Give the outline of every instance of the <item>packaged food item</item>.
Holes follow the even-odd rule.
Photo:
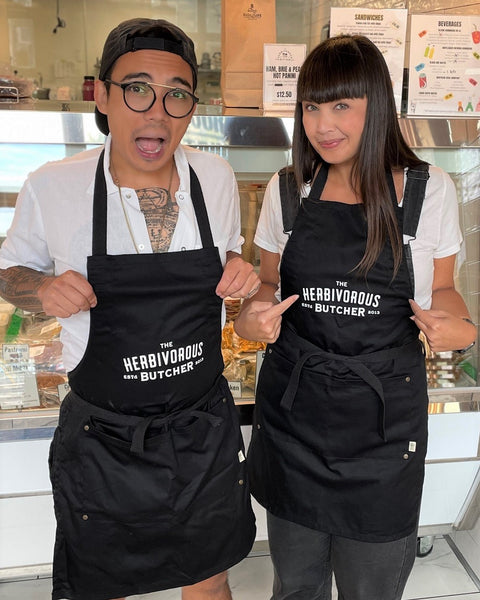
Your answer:
[[[16,104],[23,103],[33,103],[32,94],[34,89],[34,85],[32,81],[19,77],[15,74],[9,75],[10,74],[0,74],[0,103],[12,103]]]
[[[66,373],[61,373],[37,371],[35,376],[37,385],[40,402],[41,406],[45,408],[58,407],[61,402],[58,390],[60,385],[65,385],[68,381]]]
[[[72,100],[71,88],[69,87],[71,86],[59,86],[56,91],[56,99],[59,100],[64,101],[68,101]]]
[[[455,387],[462,374],[462,370],[458,364],[464,359],[453,351],[441,352],[436,353],[431,350],[425,335],[421,332],[420,337],[425,348],[427,380],[429,388],[444,388]]]
[[[61,401],[59,386],[68,386],[68,377],[63,365],[60,335],[61,327],[57,320],[42,313],[32,313],[18,309],[7,303],[0,303],[0,323],[4,322],[4,333],[2,341],[2,353],[0,357],[0,369],[5,375],[0,381],[0,408],[7,408],[44,408],[57,407]]]
[[[241,306],[241,299],[226,298],[225,303],[227,316],[227,320],[222,332],[222,354],[225,364],[224,375],[227,380],[231,382],[240,382],[241,388],[241,395],[244,397],[253,397],[255,390],[256,362],[257,350],[265,350],[266,344],[264,343],[247,340],[238,335],[234,330],[234,320],[238,314]]]
[[[4,302],[0,300],[0,337],[2,342],[5,341],[5,338],[7,331],[11,318],[11,315],[15,312],[15,307],[11,304]]]

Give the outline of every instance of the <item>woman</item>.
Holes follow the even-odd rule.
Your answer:
[[[366,37],[345,35],[325,40],[308,55],[299,75],[292,154],[295,180],[302,197],[292,231],[284,232],[278,173],[272,179],[267,188],[254,242],[261,248],[261,290],[245,303],[235,325],[240,336],[269,343],[257,386],[256,411],[248,458],[253,494],[266,509],[274,571],[273,600],[330,599],[333,571],[341,600],[399,600],[414,561],[427,439],[427,390],[423,347],[418,337],[421,329],[433,351],[464,349],[476,340],[476,330],[463,300],[454,288],[454,262],[461,243],[454,184],[442,169],[422,164],[403,139],[398,124],[390,76],[381,52]],[[416,232],[409,236],[402,209],[415,205],[415,191],[423,204]],[[428,177],[424,194],[412,183],[412,193],[404,191],[408,171],[416,178]],[[409,268],[410,250],[403,240],[410,242],[413,267]]]

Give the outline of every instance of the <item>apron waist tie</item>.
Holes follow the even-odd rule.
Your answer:
[[[205,411],[199,409],[209,401],[212,397],[212,391],[219,390],[218,385],[221,377],[215,383],[211,390],[191,406],[178,410],[166,415],[151,415],[142,419],[135,428],[133,434],[130,449],[131,453],[140,455],[144,453],[144,448],[146,435],[149,428],[154,421],[157,426],[168,425],[172,423],[177,419],[191,416],[206,419],[213,427],[217,427],[223,423],[224,419]]]
[[[329,360],[336,360],[341,362],[370,386],[377,394],[381,403],[381,417],[379,429],[379,433],[384,441],[387,442],[386,429],[386,409],[383,386],[379,378],[366,365],[373,362],[382,362],[386,360],[394,359],[406,353],[414,352],[420,347],[424,352],[422,343],[416,338],[402,346],[393,347],[354,357],[329,352],[320,348],[297,334],[295,330],[287,325],[282,330],[282,336],[287,347],[298,347],[303,353],[296,362],[290,376],[288,384],[281,399],[280,406],[287,411],[292,411],[299,383],[301,372],[306,362],[311,358],[317,356]]]
[[[381,416],[379,429],[379,433],[384,441],[387,442],[386,429],[386,410],[383,386],[379,378],[370,370],[366,364],[368,362],[391,359],[398,356],[402,353],[418,347],[419,342],[417,338],[404,346],[391,348],[364,355],[361,359],[329,352],[319,348],[302,338],[300,345],[305,351],[296,362],[290,376],[288,384],[281,399],[280,406],[287,411],[292,411],[299,383],[301,372],[306,362],[311,358],[316,356],[321,357],[327,360],[336,360],[340,361],[372,388],[378,395],[381,405]],[[297,335],[289,329],[285,332],[287,336],[287,340]],[[297,343],[300,338],[296,337]]]
[[[345,361],[348,368],[355,373],[374,389],[380,399],[381,405],[381,411],[380,430],[379,432],[384,442],[387,442],[386,429],[386,410],[383,386],[379,378],[364,364],[359,361]]]

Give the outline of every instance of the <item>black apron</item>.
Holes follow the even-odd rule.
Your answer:
[[[54,556],[53,599],[102,600],[194,584],[234,565],[248,554],[255,538],[255,526],[245,474],[244,448],[235,406],[222,372],[221,337],[221,300],[214,292],[223,271],[218,251],[214,246],[200,184],[190,167],[192,198],[203,244],[203,249],[158,254],[106,255],[106,191],[102,154],[98,163],[94,195],[93,252],[87,262],[88,276],[99,302],[92,311],[89,341],[82,361],[68,376],[72,391],[63,401],[50,455],[50,468],[57,522],[57,533]]]
[[[300,298],[283,316],[281,333],[276,343],[268,346],[259,377],[252,437],[248,458],[252,494],[268,510],[277,516],[319,531],[369,542],[391,541],[409,535],[417,525],[422,490],[427,439],[427,389],[424,354],[408,301],[413,296],[405,259],[393,281],[393,258],[391,246],[387,243],[366,279],[353,271],[365,251],[367,228],[362,206],[319,200],[328,174],[328,167],[324,166],[316,178],[309,197],[303,201],[282,258],[280,271],[282,298],[298,292]],[[398,207],[392,177],[388,174],[389,188],[401,232],[402,228],[402,209]]]

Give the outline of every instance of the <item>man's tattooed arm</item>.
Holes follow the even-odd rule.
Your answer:
[[[40,312],[43,310],[42,305],[37,295],[38,289],[48,276],[36,270],[21,266],[17,266],[6,269],[0,269],[0,296],[8,302],[22,309],[32,312]]]

